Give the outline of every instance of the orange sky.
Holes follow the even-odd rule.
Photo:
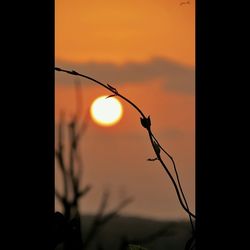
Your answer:
[[[110,69],[116,74],[118,81],[112,84],[123,94],[137,104],[147,115],[151,115],[152,121],[152,128],[159,140],[175,158],[192,212],[195,207],[195,156],[194,127],[195,103],[193,90],[186,91],[181,89],[185,85],[185,75],[183,80],[179,76],[183,71],[177,71],[180,64],[191,76],[195,66],[194,47],[194,1],[190,1],[190,5],[180,6],[178,0],[159,0],[143,1],[139,0],[113,1],[56,0],[56,30],[55,57],[57,67],[66,64],[73,70],[76,64],[83,63],[81,74],[89,72],[83,72],[86,65],[91,68],[90,62],[97,64],[97,68],[92,76],[101,81],[108,82],[113,78],[112,73],[103,77],[100,70]],[[99,126],[90,121],[82,146],[85,166],[84,182],[93,184],[94,188],[88,196],[83,201],[81,208],[83,212],[96,211],[99,203],[100,194],[104,187],[111,187],[114,205],[121,189],[135,196],[135,202],[128,207],[124,211],[130,214],[160,218],[187,218],[186,214],[181,209],[170,181],[158,164],[146,161],[147,158],[153,157],[153,151],[150,146],[147,135],[140,125],[138,114],[127,104],[123,102],[124,108],[124,115],[120,122],[113,127],[105,128]],[[177,65],[171,78],[161,72],[157,78],[152,74],[147,80],[136,76],[136,70],[132,73],[130,79],[119,82],[119,76],[125,68],[119,68],[114,72],[115,65],[138,62],[142,66],[141,75],[153,58],[160,58],[171,65]],[[73,83],[77,77],[67,77],[68,84],[63,83],[58,76],[64,73],[56,72],[55,118],[58,119],[58,114],[63,110],[69,118],[75,111],[75,91]],[[87,112],[89,106],[96,97],[108,94],[106,90],[94,84],[86,84],[86,80],[81,80],[82,84],[83,106],[83,113]],[[171,88],[169,84],[175,77],[180,85],[180,89]],[[60,179],[57,172],[56,184],[60,186]],[[192,78],[188,78],[190,83],[194,85]]]
[[[195,40],[195,28],[194,24],[195,18],[194,13],[195,9],[194,5],[194,1],[190,1],[190,5],[180,6],[178,0],[128,0],[124,1],[110,0],[105,1],[99,0],[84,1],[82,0],[75,0],[72,2],[68,0],[56,0],[56,16],[55,21],[56,29],[56,58],[65,60],[83,62],[90,61],[122,63],[130,61],[144,61],[156,56],[165,57],[194,67],[195,60],[194,56]]]

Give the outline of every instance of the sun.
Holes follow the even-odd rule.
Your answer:
[[[107,96],[101,96],[97,98],[96,98],[91,105],[90,110],[91,116],[95,122],[99,125],[106,126],[112,126],[119,122],[123,114],[123,109],[122,105],[118,99],[114,97],[107,98]]]

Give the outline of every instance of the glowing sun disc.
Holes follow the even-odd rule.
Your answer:
[[[114,97],[106,98],[108,96],[101,96],[96,99],[93,102],[90,108],[90,112],[93,119],[97,124],[104,126],[111,126],[117,123],[121,118],[123,113],[123,109],[121,104],[119,100]]]

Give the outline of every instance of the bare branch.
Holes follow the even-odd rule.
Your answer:
[[[109,193],[107,190],[103,195],[102,199],[98,212],[95,217],[91,227],[86,238],[85,243],[85,248],[95,236],[102,226],[107,223],[116,216],[118,215],[118,214],[121,210],[122,209],[130,203],[132,202],[132,198],[128,198],[123,200],[117,207],[107,214],[105,215],[103,215],[108,202],[109,197]]]
[[[81,197],[86,195],[91,189],[92,187],[89,185],[87,185],[84,189],[78,192],[78,197],[81,198]]]
[[[70,147],[69,158],[69,163],[70,169],[69,171],[72,182],[74,178],[74,152],[76,147],[75,138],[75,131],[76,123],[74,117],[71,122],[70,122],[68,126],[69,132]]]
[[[104,193],[103,193],[101,202],[97,213],[96,220],[100,220],[98,219],[101,218],[105,210],[105,209],[107,206],[110,195],[110,192],[106,190]]]
[[[113,91],[117,94],[118,93],[117,89],[112,86],[108,84],[107,85],[111,91]]]
[[[64,152],[63,141],[64,137],[63,120],[63,114],[61,114],[61,115],[58,126],[58,148],[55,153],[56,157],[57,161],[58,159],[59,166],[62,172],[63,177],[64,191],[64,195],[67,199],[68,191],[67,173],[67,172],[64,159]]]
[[[64,199],[63,196],[57,191],[59,190],[55,189],[55,194],[57,199],[58,199],[62,204]]]
[[[154,161],[158,160],[158,158],[148,158],[147,161]]]
[[[118,215],[119,212],[130,203],[133,201],[133,198],[128,198],[124,200],[117,206],[117,207],[107,214],[100,220],[99,224],[101,225],[106,223],[113,218]]]
[[[186,206],[189,211],[189,207],[183,190],[181,184],[178,173],[175,162],[172,156],[162,147],[154,136],[155,135],[152,135],[154,139],[157,143],[160,149],[162,149],[163,152],[169,157],[172,162],[176,176],[178,185],[182,196],[184,200]],[[194,233],[195,229],[194,228],[193,222],[190,214],[188,214],[189,218],[193,233]]]
[[[105,209],[107,205],[110,194],[107,190],[103,193],[101,202],[97,213],[92,223],[92,225],[87,235],[86,239],[84,243],[85,247],[85,249],[94,237],[99,229],[101,219],[103,215]]]
[[[61,71],[72,75],[77,75],[85,78],[95,82],[100,85],[112,92],[123,99],[129,103],[141,114],[143,118],[146,118],[142,111],[132,102],[125,97],[119,94],[116,89],[109,85],[108,86],[105,84],[98,81],[97,80],[86,75],[81,74],[75,71],[71,71],[62,69],[57,67],[55,67],[56,72],[57,71]]]
[[[104,98],[106,99],[116,96],[116,94],[111,94],[113,95],[110,95]]]
[[[184,195],[184,193],[179,190],[179,186],[176,182],[171,173],[162,159],[160,155],[160,145],[153,134],[150,126],[151,124],[150,117],[147,118],[144,114],[135,104],[125,97],[119,93],[118,92],[115,88],[110,85],[107,85],[100,82],[95,79],[72,70],[72,71],[65,70],[60,68],[55,68],[55,70],[64,72],[69,74],[81,76],[82,77],[90,80],[98,84],[107,89],[121,98],[127,102],[139,112],[142,117],[141,118],[140,117],[142,126],[147,130],[150,140],[152,146],[156,155],[164,169],[166,173],[169,177],[171,181],[174,186],[179,202],[183,209],[187,212],[189,216],[191,216],[195,219],[195,215],[191,212],[186,204],[186,199],[182,200]],[[166,155],[170,156],[169,154]]]
[[[62,112],[61,111],[60,118],[58,126],[58,147],[60,151],[63,151],[63,147],[64,135],[63,131],[64,119],[64,113]]]
[[[164,169],[168,176],[169,176],[176,191],[177,196],[180,203],[182,207],[188,214],[189,215],[195,218],[195,215],[191,212],[189,210],[185,205],[182,199],[182,197],[177,184],[171,173],[162,159],[159,152],[158,148],[155,147],[155,142],[153,134],[151,131],[151,129],[149,129],[148,132],[149,137],[154,150],[157,157]],[[160,144],[157,141],[158,145]]]

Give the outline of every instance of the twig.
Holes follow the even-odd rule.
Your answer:
[[[177,196],[181,206],[188,214],[194,218],[196,217],[189,209],[187,205],[183,202],[182,197],[185,194],[182,192],[180,193],[178,186],[175,181],[172,175],[163,161],[160,155],[160,148],[162,148],[156,139],[151,130],[151,124],[150,117],[147,118],[141,110],[131,101],[119,93],[115,88],[108,84],[107,85],[98,81],[95,79],[86,75],[81,74],[73,70],[72,71],[66,70],[56,67],[55,66],[55,70],[58,71],[64,72],[73,75],[77,75],[90,80],[102,86],[121,98],[127,102],[139,112],[142,117],[141,120],[142,126],[147,130],[150,140],[152,146],[158,159],[163,167],[167,174],[170,178],[173,184],[176,191]],[[171,161],[174,158],[170,157]],[[169,158],[169,156],[171,155],[167,154]],[[184,198],[185,203],[186,203],[185,199]]]
[[[178,173],[175,162],[172,156],[162,147],[154,136],[152,133],[152,135],[153,137],[159,146],[165,154],[169,157],[172,162],[176,176],[178,185],[179,187],[183,198],[186,206],[189,211],[189,207],[182,188]],[[192,229],[193,234],[195,230],[194,227],[193,222],[190,214],[188,214],[189,216],[190,223],[192,228]]]
[[[64,159],[64,152],[63,137],[64,133],[63,126],[64,125],[63,120],[63,114],[61,114],[61,115],[58,127],[58,148],[55,153],[57,160],[58,160],[59,166],[61,170],[63,175],[64,185],[64,195],[67,200],[68,192],[68,187],[67,176],[67,172]]]
[[[109,198],[109,192],[107,191],[103,193],[102,200],[97,213],[95,217],[91,227],[84,242],[84,245],[86,249],[89,243],[90,243],[102,226],[108,222],[116,216],[117,216],[120,211],[126,206],[134,200],[131,198],[127,198],[122,201],[121,202],[119,205],[110,212],[105,215],[104,214],[105,209],[107,206]]]

